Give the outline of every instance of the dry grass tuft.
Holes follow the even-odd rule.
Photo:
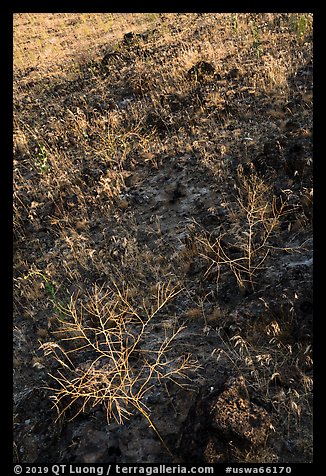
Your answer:
[[[153,341],[151,331],[152,319],[170,301],[180,292],[169,283],[165,284],[158,283],[151,304],[146,304],[144,300],[140,306],[134,306],[127,290],[121,292],[117,286],[109,290],[95,287],[85,303],[78,303],[78,297],[72,298],[68,308],[59,308],[66,318],[60,318],[60,328],[55,332],[59,337],[61,343],[49,342],[40,345],[46,355],[52,355],[61,368],[52,376],[59,386],[51,389],[52,398],[60,416],[66,413],[70,407],[75,407],[74,417],[87,409],[104,404],[108,423],[114,418],[120,425],[130,417],[133,409],[141,413],[148,421],[166,448],[166,445],[150,417],[150,411],[146,403],[147,396],[157,384],[161,385],[168,380],[184,385],[181,380],[187,379],[187,373],[196,369],[198,365],[189,354],[170,359],[169,353],[176,337],[185,328],[179,327],[161,340]]]
[[[229,269],[236,279],[238,285],[241,290],[248,288],[254,289],[259,273],[264,267],[269,254],[278,248],[271,241],[278,232],[283,216],[295,210],[290,210],[285,201],[274,196],[270,199],[270,185],[266,182],[253,171],[248,175],[244,175],[242,165],[238,170],[238,183],[236,200],[231,205],[225,204],[228,216],[232,224],[232,228],[220,233],[215,230],[212,236],[198,235],[196,240],[200,247],[200,255],[211,263],[205,274],[210,274],[212,268],[216,270],[217,276],[216,280],[217,292],[220,279],[225,269]],[[299,251],[296,249],[287,249],[283,251],[292,252]]]

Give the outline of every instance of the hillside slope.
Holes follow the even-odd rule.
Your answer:
[[[197,464],[220,462],[312,462],[312,454],[312,88],[313,82],[312,15],[302,14],[15,14],[14,23],[14,461],[31,463],[136,462],[190,462]]]

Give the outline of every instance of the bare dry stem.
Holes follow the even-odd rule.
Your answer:
[[[289,212],[286,201],[282,200],[278,201],[276,196],[269,198],[269,188],[260,177],[253,173],[246,178],[240,170],[238,175],[240,183],[238,194],[235,204],[235,209],[229,208],[228,213],[233,223],[232,229],[221,233],[213,240],[209,235],[197,236],[196,240],[199,245],[200,255],[210,262],[207,274],[215,266],[217,271],[217,289],[221,276],[222,270],[228,268],[232,271],[237,281],[239,288],[243,289],[249,285],[253,288],[257,274],[262,268],[269,254],[275,247],[271,244],[270,239],[277,230],[282,217]],[[292,248],[281,248],[286,251],[293,252],[299,250]],[[230,252],[230,248],[237,251],[236,256]]]
[[[58,385],[49,389],[53,392],[52,399],[60,417],[75,404],[77,408],[72,419],[81,412],[85,412],[89,405],[93,407],[103,404],[105,408],[108,422],[114,418],[120,425],[131,416],[133,408],[145,417],[166,448],[166,446],[150,417],[150,411],[145,402],[146,396],[155,384],[167,379],[182,385],[179,381],[187,378],[188,371],[198,368],[197,363],[188,355],[177,357],[169,356],[174,339],[184,328],[178,328],[160,342],[156,342],[151,338],[150,325],[153,318],[162,308],[178,294],[178,290],[169,283],[157,285],[153,304],[147,308],[144,302],[140,309],[132,304],[127,291],[122,291],[117,287],[104,292],[103,288],[94,288],[92,294],[88,296],[88,303],[79,305],[78,297],[72,298],[67,309],[61,309],[67,318],[60,321],[60,327],[56,332],[60,336],[61,344],[47,342],[41,346],[46,355],[52,355],[60,366],[57,375],[51,375]]]

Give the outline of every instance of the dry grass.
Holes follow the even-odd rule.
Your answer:
[[[292,213],[296,210],[288,208],[286,201],[279,200],[274,196],[270,198],[270,186],[252,170],[249,175],[245,176],[241,165],[238,170],[238,182],[236,198],[231,207],[229,203],[224,204],[232,226],[231,230],[224,231],[215,229],[212,236],[207,236],[202,232],[195,238],[198,245],[198,253],[210,263],[205,275],[215,270],[217,293],[221,276],[225,276],[225,269],[229,269],[236,279],[239,288],[243,291],[249,288],[253,291],[258,282],[259,272],[267,266],[265,262],[272,251],[279,251],[280,248],[272,244],[272,240],[279,232],[280,223],[286,214]],[[286,248],[282,250],[290,253],[301,252],[296,248]]]
[[[279,419],[274,421],[273,431],[275,435],[271,438],[277,438],[279,434],[285,431],[290,441],[296,434],[295,441],[300,433],[305,432],[306,445],[305,452],[307,458],[311,458],[311,451],[312,435],[303,430],[307,421],[313,417],[312,400],[313,378],[302,370],[302,361],[306,361],[305,368],[311,368],[312,364],[311,346],[285,344],[282,337],[284,330],[279,327],[278,323],[272,322],[260,330],[261,334],[259,339],[246,339],[239,335],[235,335],[228,340],[224,340],[225,348],[217,350],[215,354],[218,359],[226,357],[235,370],[240,374],[245,376],[247,382],[250,382],[250,391],[253,397],[258,396],[259,402],[263,402],[271,407],[273,413],[279,416]],[[277,455],[272,456],[271,446],[269,446],[263,450],[251,450],[245,457],[243,453],[239,455],[239,461],[254,462],[266,462],[277,461]]]
[[[60,320],[60,328],[55,332],[62,343],[48,342],[41,345],[46,355],[52,354],[60,366],[58,373],[52,376],[60,386],[50,389],[53,393],[52,397],[60,417],[72,406],[76,407],[74,417],[90,406],[104,405],[108,422],[113,418],[121,424],[132,415],[130,408],[134,408],[146,418],[165,446],[164,441],[150,418],[150,411],[145,402],[150,390],[158,383],[162,386],[167,379],[177,383],[181,379],[186,380],[188,371],[197,369],[198,365],[188,354],[174,359],[169,356],[174,339],[184,329],[180,327],[154,343],[149,329],[153,318],[162,308],[179,293],[169,283],[157,285],[153,303],[148,308],[144,300],[140,309],[134,307],[127,291],[122,292],[116,287],[107,291],[95,287],[92,293],[88,296],[87,303],[78,305],[78,298],[72,298],[69,307],[60,309],[66,318]],[[81,351],[85,359],[80,362]]]
[[[259,394],[274,418],[276,431],[290,438],[309,426],[311,414],[311,343],[289,336],[297,318],[294,304],[290,313],[273,311],[274,296],[267,285],[269,270],[288,259],[306,252],[312,225],[312,186],[311,171],[312,91],[307,87],[312,56],[312,14],[264,14],[84,13],[26,14],[14,15],[14,270],[15,324],[21,346],[27,349],[30,343],[22,338],[23,331],[29,333],[33,348],[25,351],[37,366],[46,365],[56,383],[51,385],[52,399],[60,414],[75,416],[98,405],[104,405],[108,421],[125,422],[135,411],[143,415],[162,441],[146,401],[154,385],[176,380],[180,385],[197,365],[189,354],[181,355],[175,343],[186,329],[180,321],[195,327],[202,320],[204,332],[216,331],[223,343],[213,356],[223,354],[230,364],[229,371],[244,374],[251,392]],[[230,288],[242,291],[239,306],[247,307],[247,294],[265,307],[270,319],[250,321],[241,329],[225,334],[235,308],[222,300]],[[278,458],[270,447],[263,452],[238,455],[240,460],[262,462]],[[278,299],[293,284],[274,283]],[[47,356],[53,355],[56,364],[33,354],[40,345]],[[186,204],[181,215],[177,215],[178,192]],[[24,372],[20,347],[14,360]],[[268,157],[266,143],[278,144]],[[170,183],[174,177],[182,182],[180,190]],[[263,156],[263,165],[253,165],[258,156]],[[297,382],[287,381],[286,368]],[[161,332],[153,338],[153,329],[159,327]],[[209,190],[201,196],[196,187]]]

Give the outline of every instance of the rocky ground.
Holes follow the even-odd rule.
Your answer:
[[[35,463],[176,462],[210,463],[227,462],[312,462],[312,182],[312,17],[307,14],[15,14],[14,29],[14,461]]]

